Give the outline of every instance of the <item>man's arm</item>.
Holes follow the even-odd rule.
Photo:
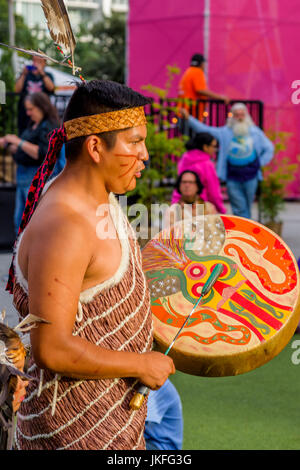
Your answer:
[[[227,104],[229,104],[230,100],[227,96],[218,94],[210,90],[206,89],[198,89],[197,92],[197,94],[207,96],[207,97],[212,99],[224,101]]]
[[[51,323],[47,324],[39,324],[31,333],[32,352],[36,362],[42,368],[47,368],[62,375],[80,379],[90,379],[124,377],[135,377],[150,388],[155,388],[161,386],[170,374],[175,372],[173,361],[159,352],[152,352],[143,354],[109,350],[96,345],[81,337],[72,335],[78,304],[79,297],[84,277],[91,259],[92,248],[89,244],[86,231],[81,228],[84,220],[68,219],[53,224],[53,218],[49,213],[49,223],[43,223],[43,228],[36,233],[30,245],[28,269],[29,307],[30,313],[36,315]]]
[[[45,72],[40,76],[42,76],[43,82],[46,88],[49,92],[54,92],[55,88],[55,86],[52,80],[49,75],[48,76]]]
[[[274,146],[272,142],[270,140],[264,133],[261,129],[257,128],[257,131],[261,141],[261,152],[259,156],[260,164],[261,168],[262,167],[266,165],[273,159],[274,153]]]
[[[204,72],[201,68],[196,68],[194,69],[193,78],[193,85],[195,92],[199,95],[199,99],[202,95],[207,96],[207,97],[212,99],[224,101],[227,105],[230,101],[230,100],[227,96],[215,93],[207,88],[206,80]]]
[[[14,146],[19,150],[23,152],[28,155],[35,160],[38,160],[39,154],[39,146],[30,142],[26,141],[25,141],[17,136],[15,135],[9,134],[4,137],[6,143],[10,144]]]
[[[180,113],[188,122],[189,127],[197,133],[205,132],[209,133],[218,140],[220,140],[220,137],[223,131],[223,127],[210,126],[203,123],[196,118],[190,115],[186,109],[180,109]]]
[[[26,77],[28,71],[25,65],[20,76],[17,80],[15,84],[15,92],[17,93],[21,93],[23,90]]]
[[[39,63],[37,64],[36,65],[36,72],[35,70],[34,74],[39,74],[42,78],[45,88],[50,92],[54,92],[55,86],[53,82],[52,76],[49,76],[52,74],[47,74],[44,69],[44,65]]]

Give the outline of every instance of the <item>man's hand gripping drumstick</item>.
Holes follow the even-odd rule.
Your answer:
[[[164,354],[166,357],[173,346],[176,340],[187,323],[189,319],[195,311],[198,306],[203,298],[211,289],[224,269],[223,264],[218,263],[214,268],[211,274],[204,285],[202,289],[201,294],[190,313],[186,318],[183,324],[175,336],[173,340]],[[145,397],[149,391],[149,388],[144,385],[141,385],[136,393],[133,397],[130,403],[130,407],[134,410],[136,410],[140,408],[143,402]]]

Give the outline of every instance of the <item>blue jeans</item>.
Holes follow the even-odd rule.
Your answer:
[[[254,201],[258,185],[258,177],[253,178],[253,179],[243,182],[232,180],[227,180],[226,184],[227,188],[227,192],[231,206],[233,214],[239,216],[246,218],[251,218],[251,207]]]
[[[150,391],[148,399],[148,406],[144,434],[147,450],[182,450],[183,430],[183,423],[182,406],[179,394],[174,386],[168,378],[163,386],[157,391]]]
[[[16,196],[15,200],[14,221],[14,225],[16,236],[22,219],[22,217],[25,206],[29,189],[31,185],[32,180],[38,168],[34,166],[28,167],[22,165],[18,165],[17,169],[16,178]]]

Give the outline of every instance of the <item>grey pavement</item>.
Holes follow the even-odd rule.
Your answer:
[[[300,202],[287,202],[285,208],[281,215],[281,219],[283,222],[283,227],[282,238],[292,251],[297,261],[300,256]],[[5,291],[7,276],[12,256],[11,253],[2,253],[0,255],[0,312],[4,309],[6,310],[6,321],[9,326],[15,326],[18,321],[17,313],[12,303],[12,297],[9,293]],[[257,213],[257,206],[254,204],[252,216],[254,220],[258,220]],[[225,204],[228,210],[230,214],[229,206]]]

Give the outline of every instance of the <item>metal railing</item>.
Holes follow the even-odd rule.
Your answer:
[[[233,100],[228,104],[218,100],[199,100],[182,104],[178,99],[159,99],[159,106],[154,102],[148,109],[148,114],[154,116],[154,120],[160,130],[168,130],[168,135],[171,137],[186,133],[186,127],[183,120],[178,119],[178,110],[183,106],[188,110],[191,115],[199,119],[207,125],[219,127],[225,125],[227,120],[230,115],[230,109],[233,104],[238,102],[245,104],[252,119],[255,125],[263,129],[264,121],[264,107],[263,102],[256,100]],[[194,131],[188,130],[189,135],[192,135]]]
[[[192,131],[184,129],[184,122],[179,119],[177,114],[179,103],[177,99],[162,99],[158,102],[154,101],[150,104],[146,106],[146,114],[152,117],[160,130],[166,130],[168,137],[175,137],[187,132],[191,135]],[[201,109],[202,119],[207,125],[221,126],[225,124],[230,112],[230,107],[237,101],[232,101],[229,105],[217,100],[199,100],[196,102],[188,104],[189,113],[198,116]],[[9,133],[17,134],[17,125],[18,105],[19,95],[15,93],[9,92],[6,95],[6,104],[1,106],[0,121],[0,137]],[[4,149],[0,150],[0,186],[15,186],[15,164],[11,155]],[[238,100],[246,105],[255,124],[263,129],[263,104],[261,101],[249,100]],[[52,102],[56,107],[61,120],[64,112],[70,98],[70,95],[54,95],[50,98]]]

